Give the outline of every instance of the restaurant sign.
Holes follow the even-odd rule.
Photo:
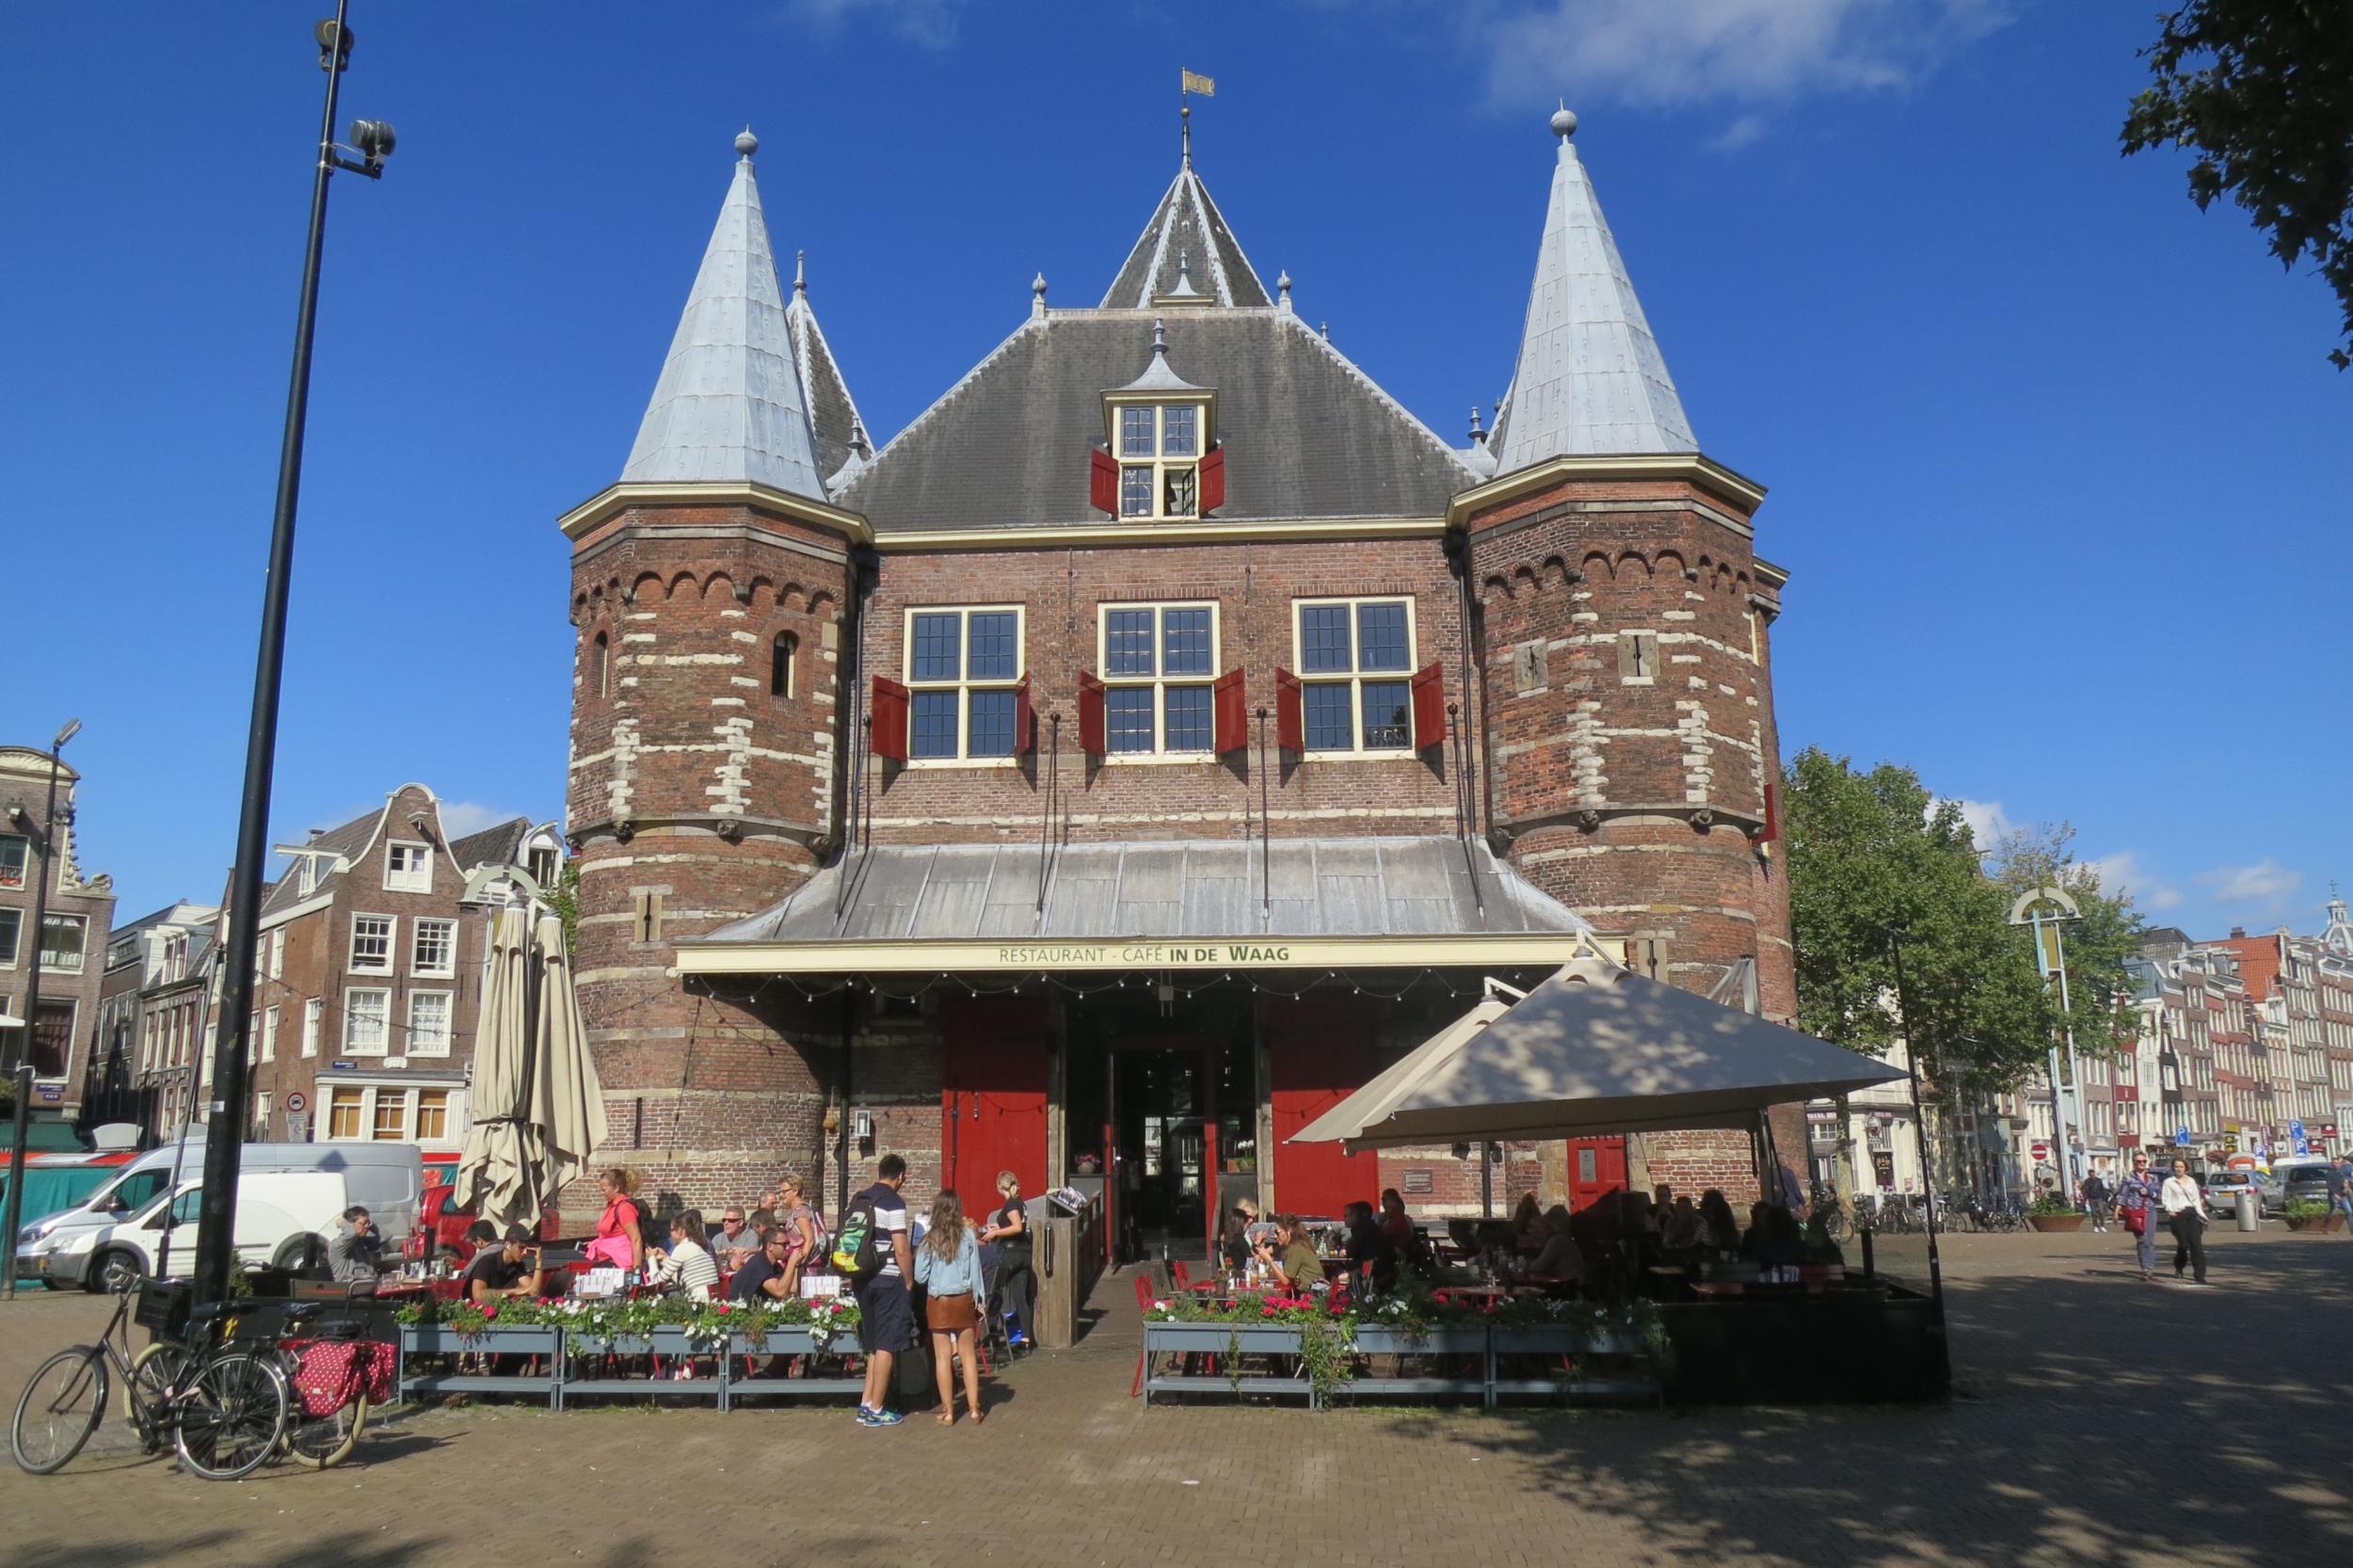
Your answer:
[[[1577,950],[1575,934],[1557,932],[1481,932],[1294,936],[1156,938],[1143,936],[1010,941],[975,937],[916,939],[833,938],[805,941],[681,941],[676,952],[680,973],[736,975],[975,973],[1223,971],[1289,969],[1559,967]]]
[[[1145,968],[1174,968],[1242,966],[1289,966],[1292,961],[1290,945],[1233,942],[1135,942],[1119,944],[1000,944],[995,954],[996,967],[1007,968],[1094,968],[1114,966]]]

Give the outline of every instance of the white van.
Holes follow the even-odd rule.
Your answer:
[[[246,1144],[240,1150],[240,1184],[259,1174],[325,1172],[343,1176],[350,1203],[365,1207],[391,1251],[416,1227],[424,1179],[421,1147],[413,1144]],[[20,1277],[56,1280],[46,1267],[46,1258],[72,1244],[77,1236],[124,1222],[179,1180],[201,1180],[205,1144],[200,1135],[181,1144],[167,1144],[139,1157],[77,1206],[24,1224],[15,1239]]]
[[[82,1284],[92,1289],[123,1289],[156,1272],[168,1217],[170,1228],[170,1272],[183,1275],[193,1262],[202,1195],[201,1181],[184,1182],[173,1198],[159,1193],[145,1207],[120,1222],[77,1231],[47,1256],[48,1275],[63,1285]],[[282,1264],[308,1252],[314,1240],[330,1233],[342,1212],[351,1205],[346,1181],[342,1173],[315,1172],[258,1172],[240,1176],[233,1219],[232,1242],[236,1264]]]

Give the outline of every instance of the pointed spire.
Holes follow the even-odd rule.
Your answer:
[[[819,472],[824,475],[827,498],[835,496],[853,469],[849,466],[853,458],[872,457],[873,448],[865,440],[856,408],[810,301],[806,280],[805,254],[797,253],[794,286],[785,312],[794,360],[808,410]]]
[[[1292,312],[1291,289],[1294,283],[1287,269],[1281,272],[1277,279],[1278,307],[1287,313]]]
[[[1100,303],[1102,308],[1149,309],[1157,300],[1189,292],[1205,303],[1234,307],[1266,307],[1273,303],[1263,282],[1256,273],[1191,163],[1189,148],[1179,168]],[[1180,274],[1194,249],[1203,253],[1207,275],[1198,287],[1180,281]]]
[[[1200,390],[1177,374],[1169,362],[1165,323],[1157,317],[1154,321],[1150,361],[1143,374],[1135,380],[1120,390],[1124,392],[1195,391]]]
[[[1695,453],[1697,442],[1594,194],[1592,181],[1572,144],[1578,118],[1563,105],[1550,119],[1560,143],[1546,217],[1506,414],[1499,411],[1496,444],[1500,471],[1508,472],[1562,455]]]
[[[1475,446],[1483,446],[1487,439],[1486,431],[1481,427],[1481,411],[1480,406],[1472,405],[1470,411],[1470,420],[1469,440]]]
[[[748,127],[734,139],[740,160],[622,476],[626,483],[754,483],[819,500],[825,500],[805,392],[792,345],[753,168],[758,142]]]
[[[1033,318],[1043,318],[1047,312],[1048,284],[1041,270],[1033,279],[1032,289],[1032,313]]]
[[[795,296],[805,296],[807,291],[806,269],[806,250],[796,250],[796,261],[793,289]]]

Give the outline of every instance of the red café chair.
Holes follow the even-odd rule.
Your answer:
[[[1148,1275],[1140,1270],[1133,1277],[1140,1312],[1139,1334],[1141,1340],[1143,1330],[1144,1315],[1152,1308],[1155,1299]],[[1131,1386],[1131,1399],[1138,1397],[1145,1376],[1148,1352],[1140,1348],[1136,1370]]]
[[[1173,1282],[1178,1289],[1204,1294],[1215,1291],[1219,1287],[1215,1279],[1193,1280],[1190,1278],[1187,1264],[1181,1259],[1173,1259],[1168,1263]]]

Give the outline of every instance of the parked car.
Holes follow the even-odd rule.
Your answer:
[[[337,1171],[248,1173],[239,1177],[232,1226],[232,1244],[238,1263],[287,1266],[316,1255],[351,1199],[345,1176]],[[80,1284],[90,1289],[122,1290],[157,1272],[168,1219],[174,1265],[193,1257],[202,1197],[201,1181],[183,1183],[173,1197],[158,1194],[147,1207],[118,1223],[73,1231],[67,1242],[47,1254],[46,1273],[63,1285]]]
[[[2315,1163],[2295,1166],[2285,1173],[2281,1193],[2281,1201],[2310,1201],[2327,1203],[2329,1196],[2326,1165]]]
[[[420,1223],[404,1243],[399,1254],[404,1259],[418,1260],[447,1253],[461,1266],[471,1260],[476,1247],[465,1235],[479,1217],[476,1208],[453,1207],[454,1185],[444,1182],[425,1189],[420,1208]],[[561,1238],[560,1215],[552,1206],[543,1212],[538,1231],[541,1240],[550,1243]]]
[[[2234,1209],[2237,1195],[2244,1191],[2255,1194],[2258,1219],[2267,1218],[2270,1212],[2281,1201],[2280,1195],[2258,1172],[2243,1171],[2210,1172],[2203,1180],[2204,1193],[2209,1206],[2219,1216],[2227,1215]]]

